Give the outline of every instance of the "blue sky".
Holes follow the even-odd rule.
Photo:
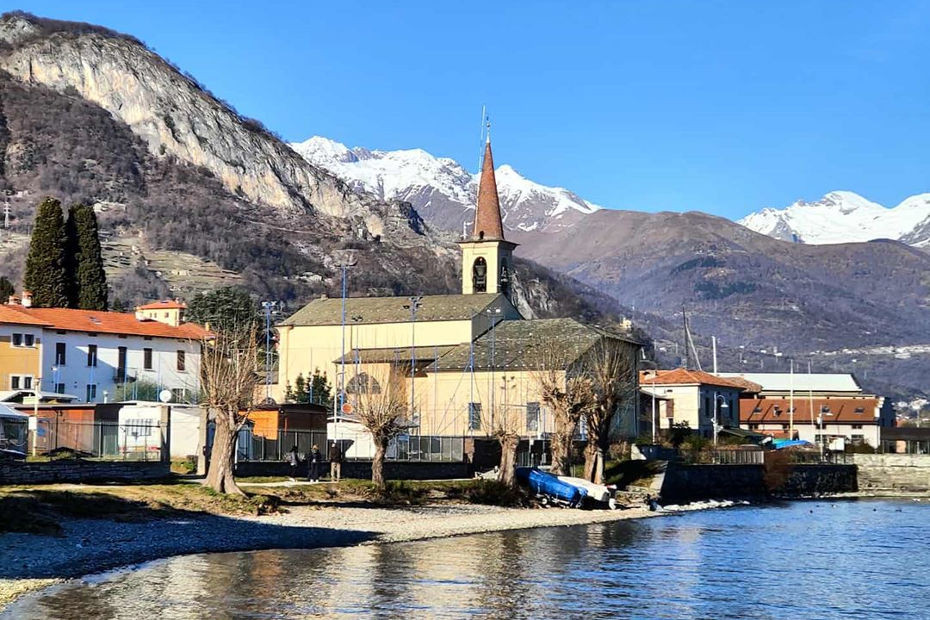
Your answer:
[[[481,105],[490,107],[497,164],[509,163],[533,181],[566,187],[603,206],[641,210],[700,210],[736,218],[764,206],[784,206],[799,198],[814,199],[833,189],[848,189],[887,205],[930,188],[926,143],[930,142],[930,2],[740,2],[514,2],[508,3],[372,2],[111,2],[25,1],[15,6],[40,15],[98,23],[134,35],[196,77],[219,96],[293,142],[318,133],[348,144],[387,149],[419,147],[476,168],[478,155]]]

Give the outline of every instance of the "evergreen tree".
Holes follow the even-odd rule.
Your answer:
[[[3,276],[0,279],[0,303],[6,303],[10,296],[15,295],[15,288],[11,281],[7,277]]]
[[[107,285],[99,237],[97,218],[92,206],[78,204],[70,208],[67,228],[69,253],[68,264],[73,270],[71,277],[71,307],[90,310],[107,310]]]
[[[225,287],[208,292],[198,294],[189,300],[186,315],[186,321],[202,324],[209,323],[212,329],[230,332],[237,332],[243,329],[252,329],[262,336],[260,345],[264,345],[264,321],[259,313],[258,306],[245,290],[234,287]]]
[[[59,200],[48,197],[38,205],[25,268],[24,287],[32,293],[34,307],[68,307],[68,298],[66,264],[66,238],[64,220]]]
[[[332,387],[329,383],[325,372],[322,373],[318,367],[313,374],[310,385],[310,401],[317,404],[324,405],[328,407],[332,405]]]
[[[299,373],[295,380],[295,387],[293,396],[296,403],[306,403],[308,400],[308,395],[306,389],[306,382],[301,372]]]

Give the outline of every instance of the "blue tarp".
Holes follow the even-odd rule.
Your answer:
[[[574,506],[578,505],[587,494],[587,489],[564,482],[554,475],[540,470],[535,468],[517,468],[515,472],[517,480],[528,486],[537,494],[546,495]]]
[[[781,449],[790,447],[801,446],[814,446],[810,442],[803,440],[775,439],[773,441],[773,445],[775,449]]]

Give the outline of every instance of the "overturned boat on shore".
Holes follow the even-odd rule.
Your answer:
[[[535,493],[543,505],[560,505],[580,508],[584,506],[593,504],[611,508],[615,508],[614,491],[607,486],[595,484],[583,479],[557,475],[534,468],[525,467],[516,469],[516,477],[518,481]]]

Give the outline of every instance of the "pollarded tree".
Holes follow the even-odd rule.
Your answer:
[[[636,373],[636,348],[616,338],[604,337],[587,354],[583,362],[583,372],[591,382],[593,398],[593,405],[587,409],[585,416],[587,431],[587,444],[585,450],[585,461],[584,478],[601,485],[603,480],[605,456],[610,446],[610,433],[615,420],[624,406],[631,405],[637,394],[638,384]]]
[[[64,221],[59,200],[48,197],[40,203],[37,209],[24,273],[24,288],[32,293],[32,304],[38,307],[69,307],[66,265],[66,239]]]
[[[497,440],[500,446],[501,452],[498,475],[498,480],[509,487],[516,487],[515,469],[516,465],[516,457],[525,418],[525,410],[507,403],[489,403],[489,407],[482,407],[481,426],[489,437]],[[505,389],[500,393],[508,393]],[[506,382],[506,377],[501,380]]]
[[[370,433],[375,447],[375,452],[372,464],[372,482],[379,488],[384,488],[385,482],[383,467],[389,442],[409,428],[405,417],[408,407],[406,381],[403,369],[385,364],[368,370],[355,376],[351,381],[355,412],[360,424]]]
[[[215,421],[215,431],[206,483],[217,492],[244,495],[234,480],[234,458],[238,433],[246,423],[255,403],[256,388],[259,384],[263,363],[253,324],[246,324],[238,328],[233,327],[227,330],[215,330],[211,337],[202,343],[201,373],[201,403],[213,414]]]
[[[90,310],[107,310],[107,284],[99,238],[98,222],[92,206],[78,204],[70,208],[66,228],[68,240],[68,250],[67,264],[70,270],[69,277],[71,307]]]
[[[550,341],[534,352],[532,362],[535,367],[532,376],[542,401],[549,409],[553,418],[553,432],[550,437],[550,448],[552,460],[552,471],[558,475],[570,475],[572,442],[580,420],[594,403],[593,386],[589,377],[579,373],[572,363],[575,356],[573,347],[569,344],[559,341]]]

